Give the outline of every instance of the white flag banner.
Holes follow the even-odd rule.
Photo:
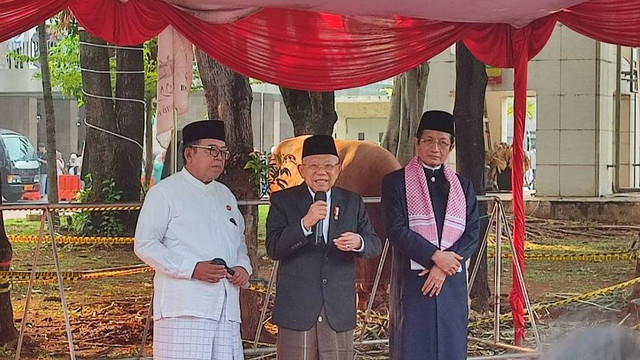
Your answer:
[[[171,131],[174,125],[173,110],[175,109],[178,115],[186,113],[188,109],[188,96],[191,88],[193,59],[193,46],[190,41],[177,32],[172,26],[168,26],[158,36],[158,64],[157,87],[157,105],[156,120],[157,140],[164,148],[168,148],[171,137]]]

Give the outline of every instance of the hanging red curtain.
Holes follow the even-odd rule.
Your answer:
[[[512,286],[510,294],[510,301],[514,324],[514,337],[516,345],[521,345],[525,335],[524,300],[523,285],[519,280],[517,273],[524,274],[524,247],[525,217],[523,193],[524,169],[524,129],[526,117],[527,81],[528,61],[540,52],[547,42],[555,26],[555,18],[547,17],[536,21],[523,28],[514,28],[506,24],[484,25],[476,26],[465,34],[464,40],[465,44],[476,57],[481,61],[492,66],[507,68],[514,68],[514,125],[513,150],[511,163],[512,203],[514,217],[513,232],[513,244],[516,256],[512,261]]]
[[[153,0],[137,1],[133,0],[122,2],[115,0],[75,0],[69,6],[77,20],[89,33],[110,43],[121,45],[135,45],[140,44],[158,35],[169,23],[163,13],[167,9],[176,9],[163,1]]]
[[[465,36],[467,46],[474,48],[475,54],[489,64],[505,67],[509,45],[506,36],[509,24],[468,24],[399,17],[343,16],[284,9],[265,9],[240,21],[222,25],[209,24],[161,0],[131,0],[124,2],[116,0],[0,0],[0,42],[19,34],[69,6],[81,24],[91,33],[111,43],[125,45],[140,43],[156,35],[170,23],[196,45],[224,64],[243,74],[292,88],[323,91],[359,86],[393,76],[407,70],[437,54],[462,37],[468,28],[500,41],[491,42],[480,39],[470,40],[474,35]],[[631,46],[640,46],[640,0],[591,0],[542,19],[558,19],[574,30],[597,40]],[[533,45],[544,43],[540,38],[532,37]],[[529,50],[529,58],[535,53]]]
[[[625,46],[636,47],[640,46],[640,1],[636,0],[591,0],[591,1],[577,5],[556,14],[559,21],[573,30],[581,34],[596,40],[613,44],[617,44]]]
[[[468,25],[400,17],[384,18],[335,15],[283,9],[264,9],[241,20],[226,24],[212,24],[199,19],[160,0],[136,1],[121,3],[111,0],[93,0],[89,1],[76,1],[71,7],[79,21],[90,33],[109,42],[123,44],[135,44],[155,35],[169,23],[189,40],[216,60],[242,74],[268,82],[296,89],[323,91],[361,86],[391,77],[414,67],[439,53],[460,39]],[[104,9],[99,15],[94,11],[96,2]]]
[[[71,0],[53,0],[49,1],[35,0],[0,0],[0,43],[22,33],[53,16],[67,7]]]

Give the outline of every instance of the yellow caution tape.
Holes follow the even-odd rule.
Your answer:
[[[56,207],[51,211],[87,211],[92,212],[115,211],[133,211],[140,210],[142,206],[138,205],[116,206],[110,206],[106,205],[104,206],[100,206],[92,207],[88,206],[84,207],[66,207],[62,206]]]
[[[56,236],[56,244],[75,244],[79,245],[94,244],[112,245],[117,244],[131,244],[135,241],[133,237],[87,237],[65,236]],[[12,235],[8,235],[8,238],[11,243],[37,243],[38,239],[38,236]],[[43,237],[43,242],[49,242],[51,238],[47,235]]]
[[[640,258],[640,250],[630,250],[632,251],[627,251],[604,253],[586,253],[564,254],[525,254],[525,260],[554,261],[621,261],[636,260]],[[511,253],[505,253],[500,256],[504,259],[511,259]],[[492,257],[491,253],[487,256]]]
[[[574,302],[582,301],[590,298],[606,294],[606,293],[626,288],[633,285],[640,283],[640,276],[631,280],[607,287],[599,289],[562,300],[550,303],[532,305],[532,310],[533,312],[551,309],[555,307],[564,306]],[[487,318],[469,323],[469,327],[479,326],[492,323],[495,320],[492,318]],[[500,316],[500,320],[508,320],[512,318],[512,313],[507,313]]]
[[[138,265],[87,271],[65,271],[61,272],[62,279],[66,281],[73,281],[94,279],[117,276],[131,275],[145,273],[153,271],[152,268],[142,264]],[[10,281],[16,283],[29,281],[31,275],[31,271],[0,271],[0,281]],[[54,271],[39,271],[35,273],[34,281],[41,283],[57,282],[57,273]]]
[[[47,209],[51,212],[72,211],[88,211],[92,212],[99,211],[97,212],[106,211],[135,211],[141,209],[141,204],[137,204],[135,203],[130,205],[116,204],[112,205],[106,204],[99,204],[95,205],[89,204],[84,204],[73,203],[69,204],[43,205],[28,205],[24,206],[20,205],[0,205],[0,210],[5,211],[42,211]]]

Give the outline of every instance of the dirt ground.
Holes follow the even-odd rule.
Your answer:
[[[70,315],[72,332],[77,356],[83,358],[129,358],[137,356],[152,292],[152,274],[144,274],[87,281],[65,282],[65,289]],[[531,260],[526,263],[527,284],[532,303],[556,301],[577,294],[625,281],[635,277],[635,261],[602,261],[596,262]],[[638,238],[637,230],[632,227],[608,227],[616,224],[547,221],[532,219],[528,225],[530,231],[526,248],[527,254],[589,253],[628,250]],[[35,286],[26,327],[26,338],[22,353],[24,359],[49,359],[68,358],[68,346],[57,284],[39,284]],[[579,326],[616,325],[622,318],[621,310],[631,290],[623,290],[603,297],[591,299],[586,303],[576,303],[539,314],[538,321],[543,342],[551,343],[564,334]],[[90,246],[66,245],[58,249],[63,270],[88,270],[136,264],[140,261],[133,254],[131,245],[107,246]],[[17,243],[12,246],[14,254],[12,270],[30,270],[35,245]],[[27,288],[27,283],[14,283],[11,290],[16,328],[20,329]],[[8,220],[7,231],[10,235],[36,232],[38,223],[29,223],[16,219]],[[511,279],[510,268],[506,260],[502,273],[503,312],[508,312],[508,295]],[[38,270],[54,270],[51,248],[47,246],[41,250]],[[268,279],[271,264],[262,253],[257,277]],[[370,349],[358,356],[363,359],[385,358],[385,349]],[[489,326],[471,330],[473,336],[486,338],[493,332]],[[14,351],[10,344],[0,349],[0,359],[13,359]],[[509,321],[505,321],[502,331],[504,341],[509,343],[512,336]],[[474,355],[494,353],[485,347],[470,344]],[[530,328],[527,332],[527,344],[533,344],[533,333]],[[630,326],[637,323],[638,319],[629,319],[625,325]],[[492,278],[493,261],[489,260],[490,282]],[[477,317],[492,316],[487,314],[473,314]]]

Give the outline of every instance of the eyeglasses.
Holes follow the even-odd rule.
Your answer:
[[[204,149],[209,150],[209,154],[213,157],[217,157],[221,155],[227,161],[230,157],[230,152],[227,150],[221,150],[218,148],[214,146],[195,145],[191,145],[190,147]]]
[[[332,170],[340,164],[326,164],[322,165],[316,164],[301,164],[313,172],[323,171],[327,171],[327,172]]]
[[[423,139],[419,138],[421,139],[418,139],[418,143],[426,146],[429,147],[435,144],[439,147],[443,149],[447,149],[450,148],[451,144],[449,141],[445,140],[438,140],[440,141],[431,138]]]

